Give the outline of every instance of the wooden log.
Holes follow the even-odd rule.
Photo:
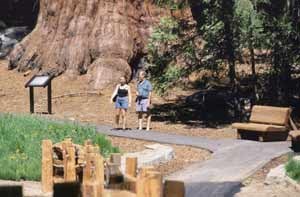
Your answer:
[[[98,153],[96,154],[95,155],[95,183],[99,185],[99,192],[102,194],[104,191],[104,160],[102,156]]]
[[[163,186],[162,181],[162,174],[160,172],[152,171],[148,171],[147,174],[146,178],[145,191],[147,195],[147,197],[162,197]]]
[[[42,191],[46,193],[49,192],[53,192],[53,171],[52,148],[52,141],[50,140],[43,140],[42,143],[42,183]]]
[[[99,147],[92,147],[91,145],[87,145],[85,146],[86,150],[86,164],[83,170],[83,183],[82,185],[83,197],[99,197],[103,196],[104,188],[104,164],[102,156],[98,153],[94,152],[99,151]]]
[[[103,193],[99,188],[99,184],[93,183],[90,183],[82,185],[82,197],[103,197]]]
[[[180,181],[168,180],[165,181],[164,190],[164,197],[184,197],[185,195],[185,190],[184,183]]]
[[[142,167],[140,171],[140,173],[142,177],[146,177],[147,173],[147,172],[151,171],[155,171],[155,168],[152,166],[144,166],[146,167]]]
[[[137,177],[136,189],[136,193],[137,197],[148,197],[147,182],[147,172],[152,171],[154,171],[154,167],[152,166],[148,166],[146,167],[142,167]]]
[[[64,176],[65,182],[75,182],[76,180],[76,169],[75,152],[75,147],[71,144],[68,143],[66,149],[66,159],[64,160],[65,162],[64,172]]]
[[[75,182],[76,180],[76,173],[75,152],[75,148],[72,143],[72,141],[69,137],[62,142],[63,161],[64,169],[64,178],[65,182]]]
[[[137,157],[127,157],[126,160],[126,168],[125,172],[128,176],[129,175],[133,177],[136,177],[137,175]]]
[[[126,175],[124,176],[137,177],[137,157],[127,157],[126,160],[126,166],[125,173]],[[136,189],[137,185],[136,182],[132,181],[127,181],[129,182],[126,182],[125,186],[129,191],[133,192],[137,192],[137,187]]]

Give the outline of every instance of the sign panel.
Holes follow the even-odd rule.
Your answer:
[[[50,76],[43,76],[35,75],[37,76],[33,76],[33,78],[32,78],[27,82],[26,87],[43,87],[47,86],[48,83],[51,78]]]

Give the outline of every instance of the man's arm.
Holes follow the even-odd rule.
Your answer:
[[[149,94],[148,98],[149,96],[148,101],[149,102],[148,105],[149,107],[152,103],[152,91],[150,91]]]

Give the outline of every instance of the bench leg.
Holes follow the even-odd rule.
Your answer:
[[[240,130],[237,130],[237,139],[242,139],[241,135]]]
[[[237,130],[237,139],[244,139],[258,141],[262,142],[279,141],[285,141],[287,137],[288,133],[286,132],[264,132],[241,130]]]
[[[300,152],[300,141],[293,139],[292,139],[291,143],[292,141],[292,147],[291,147],[294,152]]]

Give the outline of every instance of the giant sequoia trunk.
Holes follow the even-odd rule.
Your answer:
[[[37,69],[41,72],[50,72],[56,75],[60,74],[64,72],[74,75],[83,74],[87,73],[94,88],[101,88],[116,80],[121,76],[125,75],[129,78],[131,75],[131,67],[129,64],[134,58],[145,52],[145,47],[150,31],[151,26],[155,20],[162,14],[160,10],[153,5],[149,0],[44,0],[40,0],[40,11],[36,27],[21,43],[17,45],[9,57],[10,62],[9,69],[18,68],[19,71],[25,71],[29,69]]]

